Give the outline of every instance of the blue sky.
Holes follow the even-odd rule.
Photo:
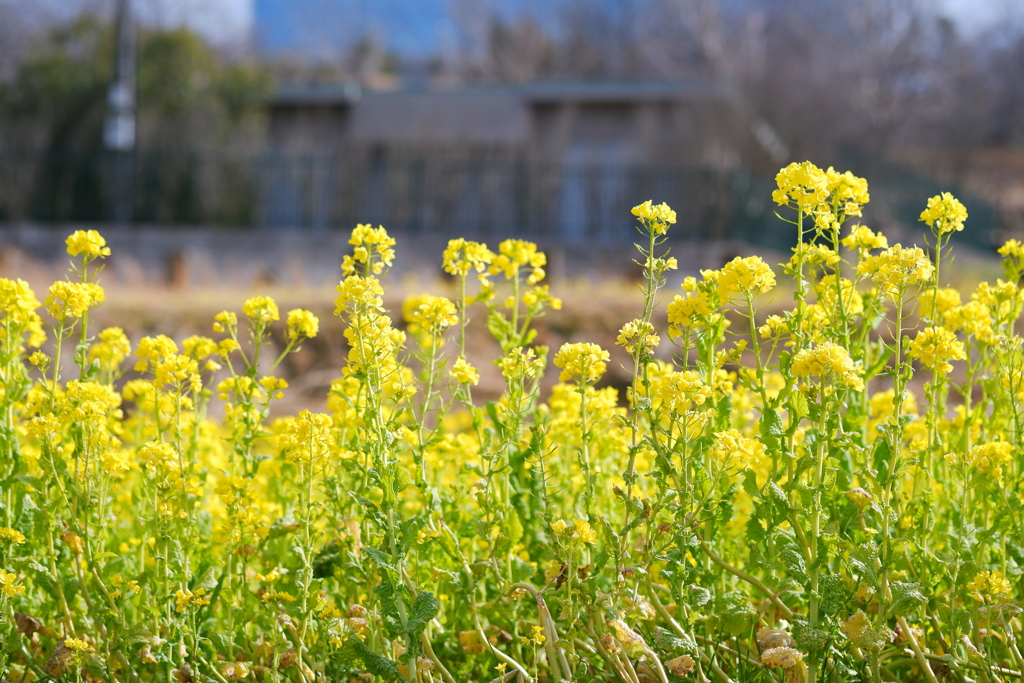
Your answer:
[[[276,3],[282,5],[314,2],[329,7],[352,7],[361,27],[377,34],[392,49],[404,52],[418,52],[438,46],[453,29],[446,13],[453,0],[133,0],[138,12],[147,22],[165,25],[188,24],[217,42],[236,44],[243,42],[252,36],[255,2]],[[963,31],[970,33],[987,27],[1011,15],[1024,20],[1024,0],[924,0],[940,7],[958,22]],[[103,11],[113,0],[0,0],[0,5],[7,5],[23,14],[42,13],[59,15],[86,8]],[[552,0],[490,0],[484,4],[492,6],[525,7],[540,14],[553,4]],[[468,5],[484,0],[464,0]]]

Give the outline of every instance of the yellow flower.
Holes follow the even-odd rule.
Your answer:
[[[176,608],[176,612],[181,613],[185,611],[188,607],[197,607],[210,604],[210,600],[204,597],[206,592],[204,588],[199,588],[194,592],[187,589],[175,591]]]
[[[871,278],[880,289],[893,302],[907,286],[922,284],[929,281],[934,273],[934,265],[919,247],[903,248],[899,243],[876,255],[866,257],[857,267],[860,274]]]
[[[680,372],[670,371],[654,380],[652,384],[652,392],[657,401],[657,407],[668,410],[673,413],[682,414],[695,405],[701,406],[712,397],[712,390],[703,381],[699,374],[694,371],[688,370]]]
[[[80,317],[93,308],[103,303],[105,298],[104,290],[96,283],[76,283],[68,281],[56,281],[48,288],[49,295],[44,303],[47,309],[56,320],[63,321],[68,318]]]
[[[867,204],[870,199],[867,180],[854,175],[849,171],[840,173],[829,167],[826,172],[830,199],[844,218],[861,215],[863,205]]]
[[[163,334],[152,337],[148,336],[141,339],[136,349],[135,355],[140,359],[136,364],[134,368],[136,372],[144,372],[148,367],[153,367],[178,353],[178,346],[173,340]]]
[[[824,244],[818,243],[806,243],[792,248],[794,255],[785,266],[790,273],[796,273],[801,262],[807,266],[834,266],[842,259],[836,251]]]
[[[760,440],[743,436],[737,429],[730,429],[715,433],[715,445],[710,449],[708,454],[711,459],[723,466],[736,462],[743,468],[759,469],[766,459],[766,447]]]
[[[462,238],[458,238],[449,241],[443,255],[443,271],[455,276],[464,277],[472,270],[483,274],[494,258],[494,254],[484,244],[466,240]]]
[[[587,521],[578,519],[574,520],[573,529],[573,535],[582,542],[595,545],[597,540],[597,536],[596,532]]]
[[[811,212],[820,204],[826,200],[829,194],[829,179],[825,172],[810,162],[792,163],[777,174],[776,179],[778,189],[773,192],[773,200],[780,205],[788,205],[801,210],[805,213]]]
[[[254,323],[259,326],[265,326],[280,319],[278,308],[273,298],[260,296],[248,299],[243,306],[243,312]]]
[[[651,199],[635,207],[630,211],[633,215],[638,217],[647,230],[655,235],[662,235],[666,233],[670,225],[676,224],[676,212],[671,209],[665,202],[658,205],[653,205]]]
[[[570,381],[588,385],[593,384],[599,380],[605,371],[607,363],[610,357],[608,352],[600,348],[597,344],[589,343],[566,343],[560,348],[555,357],[554,362],[555,366],[562,369],[560,376],[560,381]]]
[[[1002,256],[1019,260],[1024,259],[1024,245],[1019,240],[1011,239],[1006,242],[998,249],[998,253]]]
[[[293,343],[305,339],[312,339],[316,337],[319,331],[319,321],[318,317],[308,310],[300,309],[292,309],[288,314],[286,323],[288,340]]]
[[[123,330],[118,327],[111,327],[100,331],[99,340],[90,347],[88,357],[91,361],[96,361],[102,370],[112,372],[117,370],[130,353],[131,349],[129,341]]]
[[[520,347],[511,350],[506,356],[498,361],[501,372],[507,382],[511,382],[534,378],[544,367],[544,359],[537,357],[535,351],[531,348],[524,348]]]
[[[450,327],[459,323],[455,305],[448,298],[429,295],[423,295],[407,300],[403,313],[411,334],[416,334],[422,331],[432,336],[441,334]]]
[[[753,297],[766,293],[772,289],[776,283],[773,271],[765,261],[756,255],[746,258],[736,257],[721,269],[717,283],[717,290],[720,297],[724,302],[731,299],[733,294],[739,293],[747,297]]]
[[[85,641],[74,637],[70,637],[64,639],[64,646],[76,654],[82,654],[91,653],[95,651],[94,647]]]
[[[669,336],[674,339],[683,336],[686,329],[705,323],[714,312],[716,308],[712,305],[708,292],[700,291],[683,297],[677,296],[668,304],[666,313],[669,324]]]
[[[981,571],[967,585],[968,589],[972,591],[974,599],[980,602],[1010,600],[1013,596],[1012,586],[1002,573],[997,571]]]
[[[182,354],[197,361],[218,353],[219,349],[218,343],[207,337],[194,335],[187,338],[182,341]]]
[[[1000,479],[1002,474],[1001,465],[1013,461],[1013,445],[1008,442],[988,442],[973,446],[965,455],[964,462],[982,474],[991,474],[995,479]]]
[[[876,233],[866,226],[860,225],[856,225],[851,228],[850,234],[842,240],[842,244],[849,248],[864,252],[879,248],[882,249],[888,248],[888,242],[886,237],[881,233]]]
[[[18,545],[24,543],[26,539],[22,533],[12,528],[0,528],[0,542],[6,542],[14,545]]]
[[[937,375],[944,376],[952,370],[952,366],[948,361],[966,359],[966,353],[963,345],[950,330],[940,327],[929,327],[919,333],[910,344],[909,353],[910,357],[919,360],[924,366],[934,370]]]
[[[278,436],[278,444],[282,452],[301,462],[316,462],[328,456],[333,449],[335,441],[332,432],[333,423],[330,416],[322,413],[313,413],[305,409],[300,412],[298,416],[289,422],[283,432]]]
[[[521,268],[527,267],[531,269],[531,273],[527,278],[527,283],[531,285],[536,284],[546,276],[543,267],[547,263],[545,254],[537,250],[537,244],[522,240],[509,239],[502,242],[499,246],[499,253],[493,257],[488,273],[494,274],[502,273],[506,278],[511,279],[517,277]]]
[[[214,332],[223,333],[232,333],[237,327],[237,316],[234,312],[228,311],[222,311],[215,316],[215,321],[212,328]]]
[[[794,358],[791,368],[793,375],[798,377],[815,376],[823,379],[833,378],[843,386],[857,390],[862,390],[864,386],[863,380],[859,376],[855,365],[846,349],[832,342],[825,342],[816,346],[798,352]]]
[[[13,573],[9,573],[0,569],[0,593],[7,597],[16,597],[25,594],[25,587],[16,584],[17,579],[17,575]]]
[[[991,309],[978,301],[971,301],[964,305],[954,307],[944,312],[944,319],[945,327],[952,331],[962,330],[965,334],[972,337],[981,342],[990,343],[994,341],[995,335],[992,325]]]
[[[968,216],[966,209],[952,194],[946,192],[929,198],[927,208],[920,214],[920,220],[928,225],[932,229],[933,233],[940,236],[955,231],[963,231],[964,223]]]
[[[349,243],[355,247],[353,256],[345,256],[341,267],[344,274],[350,276],[355,274],[357,264],[362,264],[367,274],[380,275],[385,267],[392,267],[395,254],[393,247],[396,241],[388,235],[387,231],[381,226],[375,229],[369,224],[358,224],[351,234]]]
[[[621,327],[616,343],[624,348],[631,356],[636,354],[638,348],[642,349],[642,355],[646,357],[650,355],[655,347],[659,345],[660,339],[651,323],[636,319]]]
[[[355,275],[351,275],[341,282],[336,289],[339,293],[336,302],[335,315],[341,315],[346,312],[366,309],[383,310],[383,288],[375,277],[371,276],[363,277]]]
[[[73,257],[83,253],[85,262],[94,259],[111,255],[111,250],[106,245],[106,241],[97,230],[78,230],[73,233],[66,239],[67,253]]]
[[[6,335],[19,336],[26,332],[30,333],[29,345],[35,347],[42,345],[46,338],[41,319],[36,311],[41,305],[28,283],[21,279],[15,280],[0,277],[0,310],[4,315],[2,320],[3,330]]]
[[[479,373],[465,358],[460,356],[453,365],[450,373],[453,379],[458,383],[464,385],[478,385],[480,377]]]

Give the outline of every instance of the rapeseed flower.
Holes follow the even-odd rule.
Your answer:
[[[494,255],[485,244],[466,240],[462,238],[449,240],[447,247],[444,251],[442,268],[445,272],[458,277],[464,277],[474,270],[479,274],[483,275],[494,259]]]
[[[118,370],[131,351],[130,343],[124,331],[118,327],[111,327],[102,330],[98,336],[98,341],[94,342],[89,350],[88,357],[90,361],[95,361],[102,371],[113,372]]]
[[[319,331],[319,318],[310,311],[303,309],[294,309],[288,312],[286,324],[288,342],[295,343],[304,339],[314,339],[317,335]]]
[[[14,573],[10,573],[0,569],[0,593],[9,598],[17,597],[25,594],[26,590],[24,586],[17,583],[18,576]]]
[[[994,602],[1010,600],[1013,596],[1012,586],[1002,573],[998,571],[981,571],[967,584],[967,588],[972,592],[972,597],[979,602]]]
[[[356,275],[351,275],[341,282],[335,290],[340,294],[336,299],[335,315],[341,315],[345,313],[366,309],[371,309],[383,312],[383,288],[375,277],[371,276],[364,277]]]
[[[825,172],[828,184],[829,198],[843,218],[861,216],[862,212],[862,207],[870,201],[867,181],[847,171],[841,173],[830,167]]]
[[[934,265],[919,247],[903,248],[899,243],[876,255],[871,255],[863,259],[858,266],[858,270],[861,275],[869,277],[890,300],[894,301],[906,287],[925,283],[931,280],[935,271]]]
[[[538,250],[536,244],[528,241],[511,239],[502,242],[499,246],[499,253],[493,257],[491,265],[487,271],[492,274],[502,274],[509,280],[516,278],[521,268],[530,268],[530,273],[527,277],[527,283],[531,285],[536,284],[546,276],[543,267],[547,264],[546,255]]]
[[[728,301],[736,294],[741,294],[745,297],[752,298],[770,291],[776,284],[774,273],[771,268],[764,260],[757,256],[752,256],[747,258],[737,257],[721,268],[717,283],[717,291],[720,298],[724,301]]]
[[[371,224],[358,224],[351,234],[349,244],[355,247],[353,255],[344,257],[341,268],[345,276],[355,275],[358,263],[363,266],[364,274],[380,275],[386,267],[392,266],[395,256],[394,246],[396,242],[394,238],[390,237],[384,227],[373,228]]]
[[[681,414],[696,406],[700,406],[712,398],[712,390],[703,381],[699,373],[690,370],[680,372],[670,371],[654,380],[652,388],[652,393],[656,399],[656,407],[667,410],[672,413]]]
[[[562,369],[559,380],[565,382],[570,381],[585,385],[595,384],[604,373],[610,357],[608,352],[593,343],[566,343],[560,348],[555,357],[554,362],[555,366]]]
[[[863,253],[875,249],[883,249],[888,248],[888,240],[884,234],[875,232],[866,226],[862,225],[854,225],[849,235],[842,239],[842,244],[851,249],[855,249],[859,252]]]
[[[275,301],[269,297],[259,296],[248,299],[243,306],[243,313],[257,326],[264,327],[280,319],[279,310]]]
[[[815,376],[823,379],[833,379],[843,386],[857,390],[862,390],[864,386],[863,381],[857,372],[857,368],[846,349],[832,342],[824,342],[815,346],[798,352],[793,360],[791,368],[793,375],[798,377]]]
[[[933,370],[938,375],[942,376],[946,375],[952,370],[952,366],[948,361],[966,359],[966,352],[962,344],[950,330],[942,327],[929,327],[920,332],[911,342],[909,349],[910,357],[920,361],[925,367]]]
[[[181,590],[177,590],[174,595],[176,604],[175,608],[176,612],[181,613],[191,607],[196,608],[210,604],[210,599],[205,597],[206,591],[204,588],[197,588],[194,592],[187,589]]]
[[[18,530],[10,528],[0,528],[0,543],[7,543],[13,545],[18,545],[25,542],[25,536]]]
[[[67,253],[73,257],[83,254],[83,260],[87,262],[93,259],[109,256],[111,252],[110,248],[106,246],[106,241],[97,230],[77,230],[66,239]]]
[[[56,281],[48,288],[48,295],[44,303],[47,309],[56,320],[62,322],[69,318],[77,318],[104,302],[105,296],[103,288],[94,283],[78,283],[67,281]]]
[[[772,194],[773,199],[778,205],[792,206],[801,210],[805,213],[809,213],[815,209],[828,198],[829,190],[829,179],[825,172],[810,162],[793,163],[781,170],[776,176],[777,189]]]
[[[655,235],[664,235],[668,230],[670,225],[675,224],[677,219],[676,213],[665,202],[655,206],[650,199],[635,207],[630,211],[634,216],[638,217],[640,221],[649,232]]]
[[[920,220],[926,223],[938,237],[955,231],[963,231],[964,223],[968,216],[966,209],[963,204],[947,191],[939,195],[929,198],[927,208],[920,214]]]
[[[509,382],[521,381],[525,379],[532,379],[543,369],[545,362],[543,358],[537,357],[534,349],[518,347],[513,349],[497,362],[503,377]]]
[[[712,304],[708,292],[700,291],[683,297],[677,295],[668,305],[666,310],[669,327],[669,336],[674,339],[683,336],[687,329],[706,324],[716,309]]]
[[[616,344],[622,346],[631,357],[636,354],[639,348],[642,352],[641,356],[648,357],[660,343],[660,336],[656,334],[653,324],[635,318],[620,329]]]
[[[479,383],[480,377],[479,373],[476,368],[460,356],[454,363],[450,372],[451,376],[458,384],[465,385],[475,385]]]
[[[404,307],[403,313],[406,321],[409,325],[409,331],[413,334],[424,333],[431,336],[438,335],[458,323],[457,311],[454,303],[444,297],[428,295],[409,298]]]

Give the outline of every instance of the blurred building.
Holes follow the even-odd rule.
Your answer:
[[[274,189],[262,215],[271,224],[334,225],[342,215],[425,233],[455,223],[503,232],[535,232],[558,240],[632,239],[621,227],[630,207],[651,196],[689,206],[702,231],[713,231],[720,220],[713,186],[758,157],[764,165],[776,165],[786,154],[784,145],[764,123],[753,117],[733,89],[710,78],[680,80],[556,81],[443,89],[367,91],[354,84],[291,86],[280,89],[270,107],[270,148],[283,158],[304,160],[299,166],[276,165],[280,176],[271,182]]]

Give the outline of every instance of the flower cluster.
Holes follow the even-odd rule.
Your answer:
[[[395,252],[393,248],[396,242],[381,225],[374,229],[371,224],[360,224],[352,231],[349,243],[355,247],[352,256],[346,255],[343,259],[341,268],[344,275],[349,276],[356,274],[357,269],[362,270],[363,275],[381,275],[385,267],[392,267],[395,256]]]
[[[799,377],[815,376],[825,380],[833,380],[842,386],[859,391],[864,388],[864,383],[858,372],[857,368],[846,349],[833,342],[824,342],[813,347],[802,350],[794,356],[791,369],[794,376]]]
[[[944,235],[956,231],[962,231],[968,214],[963,204],[947,191],[939,195],[929,198],[927,208],[920,214],[920,220],[926,223],[933,232],[938,236]]]
[[[582,385],[588,385],[596,383],[604,373],[610,357],[608,352],[593,343],[567,343],[560,348],[553,361],[555,366],[561,369],[560,381],[578,383]]]
[[[752,298],[770,291],[777,284],[771,267],[757,255],[745,258],[737,257],[725,265],[721,270],[717,280],[717,288],[719,296],[723,301],[728,301],[736,294],[740,294],[747,298]]]
[[[650,199],[643,203],[634,207],[631,213],[638,218],[648,232],[654,235],[664,235],[672,224],[675,224],[677,219],[676,212],[665,203],[654,205]]]

